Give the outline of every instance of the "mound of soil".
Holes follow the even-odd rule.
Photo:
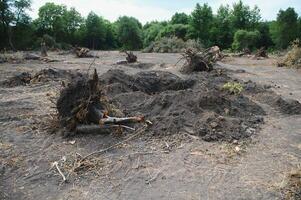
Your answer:
[[[265,85],[258,85],[253,82],[249,81],[245,83],[244,82],[244,87],[245,93],[249,95],[251,94],[254,98],[255,99],[260,102],[268,105],[275,109],[277,111],[283,114],[290,115],[297,115],[301,114],[301,104],[299,101],[287,98],[283,98],[282,96],[278,95],[274,92],[271,90],[267,90],[271,88],[271,86]]]
[[[220,90],[220,86],[231,79],[224,74],[216,71],[199,73],[185,80],[175,75],[168,72],[158,71],[143,72],[133,75],[128,75],[120,70],[111,70],[99,78],[106,87],[106,92],[114,104],[122,110],[125,115],[142,115],[153,122],[153,126],[149,130],[155,135],[161,136],[173,134],[186,133],[198,135],[203,139],[207,141],[229,141],[247,138],[254,134],[259,126],[263,121],[262,116],[266,114],[263,109],[243,95],[238,96],[229,94]]]
[[[33,75],[27,72],[24,72],[20,74],[18,74],[2,82],[1,85],[5,87],[10,87],[23,86],[31,83],[35,83],[52,81],[56,81],[65,79],[69,80],[74,78],[84,76],[80,73],[75,71],[71,71],[58,69],[48,68],[50,69],[44,69],[40,71],[39,71]]]
[[[1,85],[6,87],[10,87],[23,86],[29,84],[32,78],[31,74],[27,72],[23,72],[19,74],[18,74],[13,77],[9,78],[9,79],[2,82]]]
[[[115,88],[119,88],[119,92],[124,91],[122,92],[129,91],[141,91],[148,94],[160,92],[168,90],[181,90],[189,88],[193,86],[195,81],[190,79],[191,80],[184,80],[173,74],[169,72],[160,71],[156,71],[140,72],[132,76],[127,74],[121,70],[110,70],[106,73],[100,77],[102,84],[113,86]]]
[[[148,69],[152,68],[155,64],[151,63],[128,63],[125,65],[132,68],[141,69]]]
[[[75,71],[65,70],[50,68],[48,69],[44,69],[40,71],[35,74],[34,75],[31,81],[32,82],[34,83],[39,82],[45,82],[58,80],[65,79],[72,79],[77,77],[81,77],[84,76],[80,73]]]
[[[301,105],[299,101],[291,99],[285,99],[280,96],[273,93],[266,93],[258,96],[259,101],[261,101],[269,105],[274,108],[278,111],[283,114],[290,115],[297,115],[301,114]]]

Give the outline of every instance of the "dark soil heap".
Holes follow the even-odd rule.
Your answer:
[[[106,85],[107,94],[114,104],[118,106],[126,115],[142,115],[153,122],[153,126],[149,130],[155,135],[160,136],[183,133],[198,135],[203,139],[207,141],[227,141],[238,140],[248,138],[256,132],[256,130],[263,121],[262,117],[265,113],[262,108],[243,95],[232,95],[220,89],[223,84],[231,80],[230,78],[221,71],[216,70],[195,74],[187,79],[183,79],[169,72],[157,71],[141,72],[134,75],[128,75],[120,70],[111,70],[100,77],[102,84]]]
[[[173,74],[169,72],[160,71],[156,71],[140,72],[132,76],[127,74],[121,70],[110,70],[100,77],[100,81],[110,89],[111,93],[120,93],[134,91],[140,91],[149,94],[160,92],[168,90],[182,90],[187,89],[193,86],[195,81],[191,79],[189,80],[184,80]]]
[[[53,68],[47,68],[49,69],[44,69],[32,75],[28,72],[24,72],[16,75],[2,82],[1,85],[7,87],[25,86],[31,83],[36,83],[52,81],[67,80],[68,80],[72,79],[76,77],[81,77],[82,75],[81,73],[74,71],[57,69]]]
[[[23,72],[19,74],[18,74],[13,77],[9,78],[9,79],[2,82],[1,85],[6,87],[10,87],[23,86],[29,84],[32,78],[31,74],[27,72]]]
[[[285,98],[277,94],[273,91],[271,90],[267,90],[271,87],[267,86],[261,86],[251,81],[249,81],[244,84],[245,92],[246,94],[250,95],[255,99],[260,102],[266,104],[270,106],[278,112],[285,115],[297,115],[301,114],[301,104],[299,101],[287,98]]]

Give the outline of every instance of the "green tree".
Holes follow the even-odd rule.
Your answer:
[[[66,29],[66,24],[65,26],[63,17],[67,10],[66,6],[62,5],[57,5],[53,3],[46,3],[46,4],[41,7],[40,7],[38,15],[39,17],[36,21],[37,26],[38,30],[38,34],[41,35],[47,34],[52,36],[55,38],[62,38],[59,36],[61,36],[65,33]]]
[[[259,8],[256,6],[251,10],[249,6],[242,4],[244,3],[240,0],[239,2],[233,4],[232,17],[231,21],[232,21],[233,28],[236,30],[241,29],[250,30],[254,30],[258,24],[261,19],[260,12]]]
[[[299,36],[300,38],[300,34],[298,28],[298,15],[295,11],[294,8],[289,8],[286,10],[280,10],[277,17],[277,21],[274,25],[273,37],[275,41],[275,42],[279,48],[287,48],[291,41],[295,39]]]
[[[188,25],[180,24],[170,24],[161,29],[161,31],[159,33],[158,37],[162,38],[163,37],[176,37],[185,40],[186,38],[186,36],[189,30],[189,26]]]
[[[183,13],[176,13],[172,16],[171,21],[171,23],[174,24],[188,24],[189,22],[189,16],[187,14]]]
[[[141,27],[142,27],[138,20],[132,17],[123,16],[118,19],[116,23],[117,27],[117,36],[118,40],[122,47],[122,48],[130,50],[136,50],[142,48],[142,41],[143,43],[142,36],[143,36]]]
[[[66,6],[62,5],[57,5],[53,3],[47,3],[41,7],[38,14],[39,16],[37,20],[35,20],[36,30],[38,36],[41,37],[46,34],[52,36],[58,42],[75,44],[76,42],[75,33],[80,26],[83,22],[83,18],[81,17],[80,13],[75,10],[75,7],[68,10]]]
[[[231,11],[229,6],[222,6],[224,5],[220,6],[214,19],[214,25],[211,29],[210,32],[210,36],[212,43],[222,48],[227,48],[231,46],[233,40],[233,36],[234,34],[233,29],[231,25]]]
[[[210,46],[209,33],[213,23],[213,15],[211,7],[206,4],[205,4],[202,6],[199,5],[201,4],[197,4],[195,10],[192,12],[191,17],[190,25],[191,25],[193,32],[193,37],[200,40],[205,46]]]
[[[106,38],[106,26],[104,21],[102,17],[97,16],[94,12],[90,12],[86,20],[86,28],[87,32],[86,35],[88,39],[88,47],[92,48],[93,49],[100,49],[104,48],[105,45],[104,45]]]
[[[63,16],[63,20],[65,24],[66,30],[65,28],[66,36],[64,43],[65,42],[73,44],[76,44],[77,42],[76,38],[75,37],[75,33],[80,27],[84,20],[78,11],[75,10],[75,8],[71,8],[71,9],[66,11]]]
[[[274,45],[273,41],[271,37],[270,30],[270,28],[269,24],[271,23],[266,22],[263,22],[259,23],[259,24],[257,28],[260,33],[260,39],[259,39],[257,47],[259,48],[261,47],[265,47],[266,49]]]
[[[109,20],[105,20],[105,26],[106,34],[105,45],[105,49],[114,49],[118,47],[117,40],[116,26],[108,21]]]
[[[148,23],[142,28],[144,28],[143,33],[143,46],[146,47],[147,47],[158,38],[160,32],[164,27],[161,23],[157,22],[151,22],[153,23]]]
[[[22,35],[22,33],[29,33],[31,28],[30,23],[30,18],[28,14],[26,13],[29,9],[31,4],[31,0],[1,0],[0,3],[0,12],[1,34],[1,38],[5,38],[0,43],[1,47],[3,47],[9,45],[14,51],[15,49],[13,42],[14,32],[18,32],[17,33]],[[29,39],[24,37],[29,35],[25,34],[24,34],[22,39],[25,41],[25,40]]]

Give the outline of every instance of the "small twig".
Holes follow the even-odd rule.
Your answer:
[[[65,176],[60,169],[58,165],[58,162],[56,161],[52,163],[52,168],[55,167],[56,167],[57,170],[63,179],[64,182],[68,181],[67,180]]]

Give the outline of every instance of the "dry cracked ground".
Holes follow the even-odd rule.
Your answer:
[[[295,184],[289,184],[290,173],[301,168],[301,115],[295,110],[300,107],[277,107],[272,102],[272,97],[262,98],[249,94],[248,98],[261,107],[265,113],[264,122],[258,129],[251,129],[252,133],[249,139],[225,141],[221,140],[209,142],[187,131],[160,136],[154,132],[151,136],[145,133],[99,155],[93,156],[79,170],[74,170],[73,161],[79,157],[115,144],[131,136],[130,132],[126,134],[82,134],[65,137],[60,131],[50,131],[55,119],[55,98],[61,87],[61,81],[46,81],[20,86],[8,87],[0,86],[0,199],[28,200],[43,199],[47,200],[66,199],[202,199],[299,199],[301,190],[293,186],[300,186],[296,180]],[[247,58],[228,58],[216,65],[217,69],[226,70],[231,79],[247,83],[254,83],[264,86],[284,99],[293,99],[301,102],[301,71],[275,67],[276,59],[254,60]],[[122,70],[129,75],[150,71],[168,71],[185,79],[188,75],[183,75],[178,71],[182,63],[176,64],[180,57],[179,54],[138,54],[139,61],[143,64],[137,66],[113,65],[125,56],[117,52],[97,52],[100,58],[96,59],[93,65],[98,71],[99,75],[105,74],[108,70]],[[38,61],[28,61],[18,64],[0,64],[0,80],[3,81],[22,72],[34,73],[47,68],[70,70],[86,73],[93,59],[78,59],[71,55],[50,54],[61,62],[45,63]],[[51,165],[57,160],[59,167],[68,180],[64,183],[56,168]],[[136,98],[126,98],[124,106],[139,101],[142,95]],[[166,121],[166,117],[161,121],[157,119],[156,124]],[[139,103],[134,109],[139,109]]]

